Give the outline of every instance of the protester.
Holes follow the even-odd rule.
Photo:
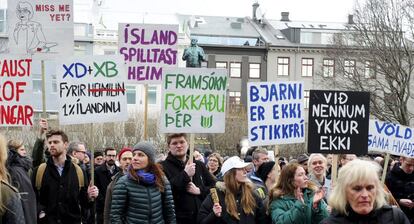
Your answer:
[[[94,164],[95,168],[96,168],[101,165],[105,162],[104,159],[104,155],[103,151],[99,150],[98,150],[94,152]]]
[[[372,161],[354,160],[348,163],[339,170],[337,182],[329,198],[329,204],[332,208],[332,212],[329,217],[322,222],[324,224],[372,223],[381,224],[409,224],[408,220],[400,209],[392,207],[386,204],[386,200],[383,188],[378,175],[380,167]]]
[[[387,186],[399,204],[402,210],[407,216],[411,223],[414,223],[414,158],[400,157],[400,164],[395,165],[392,169],[388,174],[385,182]]]
[[[324,196],[324,191],[316,188],[312,182],[308,181],[305,171],[298,163],[290,163],[283,168],[280,175],[277,185],[270,191],[269,198],[270,203],[269,212],[273,223],[281,223],[285,224],[296,223],[304,223],[308,224],[315,223],[319,223],[329,215],[326,207],[326,203],[322,200]]]
[[[32,162],[26,155],[26,150],[24,150],[24,146],[22,141],[18,140],[10,140],[7,145],[8,150],[7,169],[9,172],[11,179],[11,185],[18,189],[21,198],[23,209],[25,219],[27,224],[35,224],[37,215],[37,206],[35,193],[29,176],[32,166]]]
[[[314,153],[309,156],[308,164],[309,180],[313,182],[318,188],[324,188],[325,193],[325,197],[324,198],[326,203],[328,197],[331,190],[331,180],[326,177],[327,169],[327,160],[323,155],[318,153]]]
[[[45,162],[50,157],[50,153],[47,147],[47,144],[44,136],[45,134],[48,130],[49,129],[47,120],[42,118],[39,121],[39,134],[36,139],[32,152],[33,168],[37,168],[40,164]]]
[[[262,164],[269,161],[268,153],[267,150],[259,148],[258,148],[254,150],[252,154],[252,161],[254,165],[252,171],[248,173],[248,177],[254,184],[258,185],[262,185],[264,184],[262,180],[258,177],[256,172]]]
[[[35,187],[35,191],[38,204],[38,218],[40,223],[81,224],[81,211],[89,207],[89,200],[95,199],[99,193],[97,187],[92,185],[88,186],[86,175],[78,165],[72,162],[71,157],[67,156],[68,141],[68,137],[63,131],[57,130],[49,130],[46,136],[51,156],[46,163],[42,164],[33,172],[32,183]],[[43,166],[43,174],[36,172],[41,172]]]
[[[307,154],[302,154],[297,157],[297,162],[301,165],[304,170],[305,170],[306,174],[308,174],[308,162],[309,158]]]
[[[207,165],[209,171],[212,175],[218,179],[222,176],[220,170],[223,162],[221,157],[220,154],[216,153],[213,153],[209,155]]]
[[[188,148],[187,135],[183,133],[175,133],[167,136],[167,141],[169,152],[166,160],[162,161],[161,164],[166,175],[170,183],[171,183],[174,200],[177,223],[180,224],[184,224],[195,223],[197,220],[197,216],[201,203],[209,193],[209,189],[215,185],[215,179],[209,172],[204,164],[204,163],[195,160],[193,163],[189,163],[187,154]]]
[[[84,143],[80,142],[70,142],[69,146],[68,147],[68,152],[67,150],[68,155],[72,157],[73,162],[75,162],[85,171],[86,171],[86,167],[83,162],[85,158],[87,151]]]
[[[8,158],[7,146],[6,145],[6,140],[4,136],[0,134],[0,223],[15,224],[24,224],[26,223],[25,219],[26,215],[24,212],[18,192],[18,190],[11,185],[8,180],[8,175],[6,167],[6,162]],[[36,223],[29,220],[27,223]]]
[[[339,156],[340,166],[341,167],[345,165],[349,162],[354,160],[358,158],[357,157],[355,154],[342,154]]]
[[[160,165],[155,163],[155,148],[150,142],[140,142],[133,147],[133,159],[128,171],[127,175],[122,176],[116,183],[114,188],[110,216],[112,224],[131,223],[152,223],[157,224],[168,223],[176,223],[175,216],[173,199],[170,185],[168,181],[165,177]]]
[[[104,218],[103,223],[106,224],[110,224],[110,209],[112,202],[112,196],[114,187],[116,183],[119,179],[121,177],[127,173],[127,170],[131,162],[133,156],[132,151],[132,149],[128,147],[124,147],[118,154],[118,160],[120,164],[119,169],[120,171],[112,177],[111,183],[108,185],[105,198],[104,214]]]
[[[253,191],[254,187],[247,177],[246,172],[244,168],[250,164],[243,162],[239,157],[235,156],[225,161],[221,169],[223,175],[224,183],[219,181],[216,185],[216,189],[219,201],[215,203],[210,194],[206,199],[205,199],[201,206],[198,218],[198,223],[204,224],[227,223],[243,223],[247,224],[262,223],[266,223],[266,213],[262,201]]]
[[[204,163],[205,161],[204,162],[204,158],[203,156],[199,150],[195,149],[193,153],[193,156],[195,160],[199,161]]]
[[[83,165],[84,163],[87,169],[88,168],[90,163],[91,153],[90,152],[86,152],[85,157],[83,161]]]
[[[262,200],[267,202],[268,198],[268,194],[269,190],[273,188],[279,177],[280,171],[280,167],[275,162],[271,161],[262,164],[259,168],[257,172],[256,172],[258,177],[262,180],[264,184],[256,186],[256,191],[259,196]]]

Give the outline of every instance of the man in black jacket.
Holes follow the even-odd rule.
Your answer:
[[[79,167],[71,161],[71,157],[67,156],[68,138],[64,132],[59,130],[50,130],[46,135],[48,145],[51,157],[47,160],[45,169],[41,180],[41,184],[38,190],[36,185],[38,168],[33,172],[32,179],[33,186],[36,186],[35,192],[38,203],[38,215],[39,223],[58,224],[81,224],[81,210],[91,205],[88,202],[98,196],[98,188],[95,186],[88,186],[88,182],[85,173],[83,173],[84,184],[82,188],[80,182],[78,173]]]
[[[187,154],[188,148],[187,136],[183,133],[175,133],[177,134],[172,134],[167,137],[167,142],[169,150],[169,154],[165,160],[161,162],[164,171],[172,187],[176,216],[177,224],[197,223],[197,217],[200,206],[205,197],[209,194],[209,189],[215,185],[215,180],[202,162],[194,160],[194,163],[189,163]]]
[[[386,178],[386,184],[389,189],[393,195],[403,211],[409,219],[411,223],[414,223],[414,158],[400,157],[400,164],[396,164],[393,168],[388,174]]]
[[[97,224],[103,224],[103,216],[105,201],[105,199],[107,188],[112,179],[115,174],[119,172],[119,168],[115,165],[116,155],[117,154],[115,149],[109,147],[104,150],[105,156],[105,162],[101,165],[96,168],[95,173],[95,183],[99,190],[103,193],[98,196],[96,204],[96,218]]]

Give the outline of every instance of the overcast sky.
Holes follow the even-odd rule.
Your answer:
[[[145,0],[105,0],[105,5],[110,6],[108,9],[120,11],[136,11],[145,14],[166,14],[175,13],[199,15],[230,16],[252,16],[252,5],[255,0]],[[258,0],[260,6],[260,10],[258,16],[264,14],[267,19],[280,19],[280,12],[285,11],[290,12],[290,19],[296,21],[310,21],[333,22],[346,22],[348,14],[352,13],[354,5],[356,0]],[[129,7],[133,5],[136,7]]]

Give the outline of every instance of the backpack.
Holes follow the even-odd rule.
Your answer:
[[[41,163],[43,164],[40,164],[36,173],[35,186],[38,191],[40,191],[42,183],[43,178],[47,164],[45,163]],[[83,172],[79,165],[72,163],[74,165],[78,179],[79,186],[79,190],[80,192],[81,188],[85,186]]]

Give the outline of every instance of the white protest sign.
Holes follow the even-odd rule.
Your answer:
[[[414,158],[414,135],[413,137],[414,130],[409,127],[397,124],[375,120],[370,120],[369,124],[368,147],[369,151],[382,152],[389,153],[393,155],[397,155],[407,157]]]
[[[31,103],[33,95],[31,72],[31,66],[32,60],[27,58],[23,59],[8,57],[1,57],[0,62],[0,126],[33,126],[34,109]]]
[[[178,54],[177,48],[178,42],[178,25],[143,24],[120,23],[119,26],[119,37],[118,41],[119,47],[119,52],[128,66],[127,69],[127,79],[129,83],[140,84],[160,84],[162,79],[163,69],[166,67],[177,67],[178,63]]]
[[[89,57],[63,60],[57,62],[58,97],[59,99],[59,118],[60,124],[72,124],[95,123],[125,121],[128,119],[125,82],[125,66],[121,59],[114,56],[110,57],[106,56],[93,56]]]
[[[272,145],[280,144],[301,143],[305,141],[305,126],[303,110],[303,82],[250,82],[247,87],[248,91],[248,135],[251,146]]]
[[[8,6],[7,15],[9,39],[9,47],[10,53],[27,55],[37,59],[51,59],[60,56],[66,56],[73,55],[74,43],[73,7],[73,0],[8,0]]]
[[[226,69],[188,68],[164,68],[164,72],[162,88],[161,108],[161,125],[160,132],[165,133],[224,133],[225,128],[226,93],[228,80]]]

